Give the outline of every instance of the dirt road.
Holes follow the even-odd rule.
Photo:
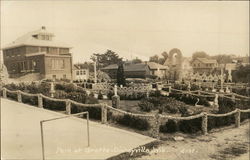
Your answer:
[[[185,137],[184,140],[177,141],[171,140],[163,141],[165,142],[149,155],[137,158],[141,160],[147,159],[168,160],[233,160],[248,160],[250,155],[249,154],[249,138],[250,122],[248,121],[241,125],[240,128],[235,128],[233,127],[214,132],[215,133],[210,133],[206,136],[190,137]]]

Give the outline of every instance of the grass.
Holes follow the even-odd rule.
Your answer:
[[[232,159],[241,155],[247,153],[249,148],[248,147],[249,143],[248,142],[242,143],[238,143],[240,142],[232,144],[229,147],[225,148],[217,153],[217,154],[210,155],[210,158],[218,160],[223,160]]]

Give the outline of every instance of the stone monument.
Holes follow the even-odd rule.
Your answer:
[[[119,107],[120,99],[120,97],[117,93],[117,87],[115,84],[114,89],[114,96],[112,96],[112,107],[117,108]]]

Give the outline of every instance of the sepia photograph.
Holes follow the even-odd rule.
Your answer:
[[[0,150],[2,160],[250,160],[250,79],[249,30],[249,1],[210,1],[114,0],[108,1],[92,0],[0,0],[0,115],[1,145]]]

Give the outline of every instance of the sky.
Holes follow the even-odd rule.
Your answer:
[[[188,2],[158,1],[107,1],[103,2],[99,1],[69,1],[65,0],[49,1],[1,1],[1,47],[13,41],[20,36],[28,32],[38,29],[45,25],[47,30],[54,33],[56,39],[64,42],[72,46],[73,61],[74,63],[86,61],[90,61],[90,56],[94,53],[104,53],[107,49],[111,49],[125,59],[138,58],[145,60],[156,54],[160,54],[165,51],[168,52],[173,48],[179,48],[182,52],[183,56],[188,57],[197,51],[204,51],[210,55],[221,54],[233,54],[243,56],[249,54],[249,2],[245,1],[238,2],[236,1],[192,1]]]

